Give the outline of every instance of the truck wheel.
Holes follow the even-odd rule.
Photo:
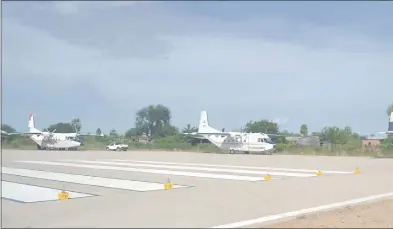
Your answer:
[[[231,154],[234,154],[235,152],[236,151],[232,149],[228,152]]]
[[[106,151],[109,151],[109,149],[110,148],[106,147]]]
[[[116,150],[116,151],[120,151],[120,150],[119,146]]]

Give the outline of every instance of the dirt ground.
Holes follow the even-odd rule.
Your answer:
[[[393,228],[393,198],[372,203],[351,206],[326,212],[317,213],[305,216],[301,216],[295,219],[284,222],[280,222],[266,227],[271,228]]]

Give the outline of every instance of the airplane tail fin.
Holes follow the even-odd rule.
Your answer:
[[[393,107],[392,105],[392,110],[390,116],[389,123],[388,132],[393,132]]]
[[[28,125],[30,132],[41,132],[35,128],[35,124],[34,117],[31,113],[29,116],[29,120]]]
[[[200,117],[198,132],[201,133],[216,133],[220,132],[220,131],[213,128],[209,126],[208,119],[207,111],[202,111]]]

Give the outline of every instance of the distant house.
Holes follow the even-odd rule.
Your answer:
[[[307,136],[305,137],[285,137],[286,140],[290,142],[296,143],[299,146],[318,146],[320,145],[320,141],[319,137],[315,136]]]
[[[379,148],[383,140],[387,139],[388,136],[384,134],[376,136],[368,136],[363,140],[362,141],[362,148]]]
[[[144,134],[144,135],[136,137],[132,139],[133,142],[137,142],[145,144],[152,143],[153,141],[153,139],[152,139]]]
[[[287,136],[289,137],[285,137],[286,141],[296,143],[303,137],[291,136]]]
[[[303,146],[320,146],[320,141],[319,137],[315,136],[308,136],[301,138],[297,143],[298,145]]]
[[[375,139],[364,139],[362,142],[362,148],[366,149],[371,148],[379,148],[381,144],[381,140]]]

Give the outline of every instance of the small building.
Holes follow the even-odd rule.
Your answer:
[[[384,134],[380,135],[374,136],[367,136],[362,142],[362,148],[379,148],[383,140],[387,139],[388,136]]]
[[[284,138],[287,140],[285,141],[296,143],[303,137],[293,136],[288,136]]]
[[[306,136],[304,137],[285,137],[286,140],[290,142],[294,143],[299,146],[318,146],[320,145],[320,141],[319,137],[315,136]]]
[[[320,146],[320,141],[319,137],[315,136],[307,136],[302,138],[297,141],[297,145],[302,146]]]
[[[366,148],[364,149],[371,148],[379,148],[381,144],[381,140],[377,139],[364,139],[362,142],[362,148]]]

